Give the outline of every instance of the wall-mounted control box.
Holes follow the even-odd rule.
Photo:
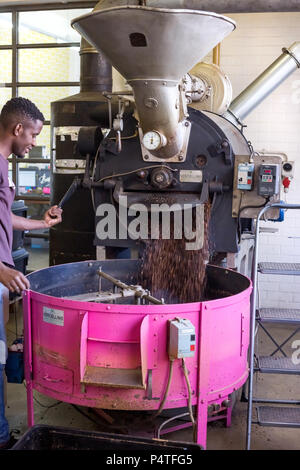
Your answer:
[[[254,165],[254,163],[241,163],[238,165],[237,178],[237,189],[244,190],[251,190],[253,185]]]
[[[281,169],[280,165],[274,164],[267,165],[265,164],[261,164],[259,170],[258,193],[258,195],[266,197],[270,197],[274,195],[279,193],[280,187],[281,173]]]
[[[188,357],[193,357],[195,353],[196,341],[195,328],[189,319],[176,318],[169,321],[169,335],[168,352],[170,360],[183,358]]]

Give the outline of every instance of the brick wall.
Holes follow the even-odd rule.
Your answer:
[[[283,47],[289,47],[294,41],[300,41],[300,13],[261,13],[259,14],[236,14],[228,15],[237,22],[237,29],[227,38],[223,41],[221,49],[221,67],[228,74],[233,86],[233,97],[235,97],[279,56]],[[287,196],[287,203],[300,203],[300,68],[249,115],[245,120],[247,127],[245,134],[256,150],[279,151],[286,153],[289,159],[296,162],[295,177],[291,184],[290,190]],[[300,209],[286,212],[284,223],[264,223],[262,224],[279,230],[274,234],[261,234],[260,243],[259,259],[263,261],[286,262],[300,262]],[[290,276],[260,276],[259,284],[260,288],[259,302],[261,306],[300,308],[300,277]],[[282,194],[282,200],[286,195]]]

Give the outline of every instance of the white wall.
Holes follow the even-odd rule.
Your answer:
[[[258,14],[238,14],[230,15],[237,23],[237,30],[222,42],[221,53],[221,66],[227,73],[232,82],[235,97],[280,55],[282,47],[289,47],[294,41],[300,41],[300,13],[260,13]],[[289,160],[296,161],[296,171],[287,198],[287,203],[300,203],[300,68],[244,120],[248,127],[245,134],[256,150],[281,151],[287,153]],[[262,234],[260,238],[260,261],[289,262],[300,263],[300,210],[291,210],[286,213],[284,223],[267,223],[262,225],[278,229],[278,233],[270,235]],[[300,277],[293,276],[260,276],[260,306],[300,308]]]

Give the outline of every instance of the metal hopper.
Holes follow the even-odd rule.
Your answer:
[[[138,112],[142,134],[155,130],[162,136],[162,144],[155,154],[161,158],[172,158],[181,151],[185,138],[185,129],[184,122],[187,115],[186,101],[183,95],[184,88],[181,84],[182,77],[235,28],[235,22],[228,18],[214,13],[200,11],[165,8],[154,8],[128,5],[97,10],[73,20],[72,26],[99,50],[101,50],[132,87]]]

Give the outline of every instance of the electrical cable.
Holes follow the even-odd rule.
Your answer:
[[[130,136],[125,136],[121,137],[121,140],[127,140],[132,139],[138,136],[138,131],[136,130],[134,134]],[[117,140],[116,137],[107,137],[108,140],[115,140],[115,141]]]
[[[163,399],[158,410],[152,417],[153,420],[157,418],[155,417],[158,417],[162,411],[166,400],[168,395],[169,390],[172,378],[173,372],[174,359],[170,359],[169,375],[168,380],[168,381],[163,398]]]
[[[265,198],[265,202],[263,204],[255,206],[244,206],[241,208],[239,210],[237,220],[238,218],[238,240],[240,244],[241,238],[241,212],[244,210],[249,209],[253,208],[251,209],[261,208],[266,206],[270,200],[270,197],[266,197],[268,198]]]
[[[178,419],[182,418],[189,415],[189,412],[188,412],[170,418],[162,423],[159,427],[157,431],[157,438],[160,439],[160,434],[161,430],[164,426],[170,422],[175,420]]]
[[[92,182],[94,182],[94,178],[96,169],[96,166],[100,151],[100,149],[102,142],[99,145],[97,150],[96,153],[93,165],[92,174],[92,178],[91,176]],[[95,194],[94,192],[95,190],[92,186],[91,189],[91,195],[92,203],[94,211],[95,212],[96,212],[95,205]]]
[[[197,438],[196,433],[197,429],[196,428],[196,423],[193,415],[192,406],[192,392],[190,383],[188,375],[188,371],[186,365],[185,360],[186,359],[182,358],[182,365],[185,378],[188,390],[188,405],[189,413],[191,420],[193,428],[193,432],[194,442],[196,442]]]
[[[146,170],[154,168],[166,168],[170,170],[171,171],[175,172],[179,171],[178,169],[174,169],[168,166],[169,165],[162,164],[164,165],[153,165],[140,168],[124,173],[117,174],[113,174],[109,176],[106,176],[102,178],[99,180],[95,181],[95,183],[99,183],[107,179],[116,178],[123,176],[126,176],[130,174],[133,174],[139,171]]]

